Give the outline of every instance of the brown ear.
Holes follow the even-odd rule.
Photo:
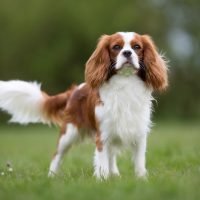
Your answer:
[[[147,35],[143,35],[142,37],[144,52],[143,60],[145,69],[145,80],[147,84],[157,91],[161,91],[166,89],[168,85],[167,65],[165,60],[163,58],[157,51],[155,46],[151,38]]]
[[[99,40],[98,44],[95,51],[93,53],[89,59],[86,64],[85,75],[85,81],[93,88],[99,87],[107,78],[110,64],[110,58],[108,49],[109,41],[109,36],[107,35],[103,35]]]

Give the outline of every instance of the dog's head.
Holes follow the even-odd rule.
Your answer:
[[[147,35],[140,35],[136,33],[132,32],[121,32],[111,35],[103,35],[99,40],[97,47],[89,59],[86,64],[85,77],[87,83],[93,88],[97,88],[101,86],[105,81],[109,80],[112,76],[121,72],[125,68],[129,68],[133,72],[132,75],[136,75],[140,77],[146,84],[146,85],[154,90],[163,90],[167,87],[168,83],[167,74],[167,66],[165,61],[162,56],[158,53],[154,44],[151,38]]]

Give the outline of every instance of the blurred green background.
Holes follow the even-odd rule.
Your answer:
[[[78,148],[74,148],[63,164],[60,176],[53,180],[47,179],[48,166],[55,148],[58,129],[39,126],[24,127],[13,125],[5,125],[9,116],[0,111],[0,199],[24,200],[43,199],[115,199],[159,199],[168,200],[199,199],[200,193],[198,189],[200,182],[200,155],[199,146],[200,136],[199,132],[200,128],[200,80],[200,0],[194,0],[78,0],[0,0],[0,80],[20,79],[28,81],[36,80],[42,83],[42,89],[52,94],[62,92],[73,83],[81,83],[84,79],[84,67],[85,63],[95,48],[98,38],[103,34],[111,34],[118,31],[133,31],[143,34],[149,34],[154,40],[158,48],[169,60],[170,67],[169,72],[170,86],[166,93],[161,94],[154,94],[159,102],[154,102],[154,122],[160,121],[153,129],[148,141],[147,162],[147,167],[149,171],[149,181],[145,182],[135,179],[130,159],[131,161],[131,153],[125,154],[119,160],[119,166],[122,174],[122,178],[99,183],[92,177],[92,150],[95,146],[87,142]],[[8,162],[12,164],[13,172],[9,172],[6,166]]]
[[[170,68],[169,72],[170,82],[170,86],[168,91],[160,96],[156,94],[159,103],[155,105],[155,117],[159,119],[167,119],[192,120],[200,118],[200,48],[199,44],[200,40],[200,11],[199,13],[200,4],[198,0],[105,0],[97,1],[87,0],[83,1],[79,0],[62,0],[58,1],[52,0],[0,0],[0,80],[18,79],[29,80],[37,80],[42,83],[42,88],[52,94],[60,92],[66,89],[71,83],[81,83],[84,79],[84,65],[94,49],[98,38],[103,34],[111,34],[118,31],[133,31],[143,34],[147,34],[151,35],[160,51],[165,53],[166,57],[170,60]]]

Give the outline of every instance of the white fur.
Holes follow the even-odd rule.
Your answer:
[[[108,82],[103,84],[99,91],[100,97],[104,105],[97,106],[95,109],[96,116],[99,121],[100,126],[101,138],[104,145],[106,149],[102,151],[104,152],[95,153],[95,174],[98,177],[102,177],[107,178],[111,172],[106,170],[110,168],[110,163],[109,159],[116,155],[121,147],[132,147],[135,154],[135,170],[138,176],[145,176],[146,171],[145,166],[146,137],[150,129],[151,122],[150,118],[152,101],[151,90],[147,88],[144,82],[136,75],[125,76],[121,75],[114,75]],[[117,167],[115,166],[115,170],[117,171]]]
[[[119,69],[124,66],[124,65],[127,61],[127,59],[123,54],[123,52],[128,50],[128,52],[129,50],[132,54],[130,58],[133,64],[136,69],[139,69],[140,65],[139,67],[139,60],[137,55],[133,49],[132,48],[130,44],[130,43],[134,38],[135,37],[134,32],[119,32],[118,35],[119,33],[122,37],[124,41],[124,45],[117,57],[116,61],[116,65],[115,68],[118,69]]]
[[[95,150],[94,163],[94,176],[99,179],[104,178],[108,178],[110,172],[109,169],[109,149],[108,151],[107,146],[104,146],[103,150],[102,151],[98,151],[97,149]]]
[[[12,115],[10,122],[15,122],[23,124],[32,123],[42,122],[43,123],[49,123],[49,122],[43,115],[41,107],[44,99],[40,87],[42,86],[36,82],[28,82],[16,80],[12,80],[14,81],[0,81],[0,108],[5,111]]]
[[[104,146],[102,151],[95,150],[94,163],[94,176],[98,178],[99,179],[106,179],[111,175],[119,176],[120,174],[117,165],[116,157],[116,153],[109,144],[105,143],[104,142]]]
[[[77,142],[80,136],[79,132],[78,134],[78,129],[73,124],[69,123],[68,125],[67,123],[66,133],[62,135],[58,142],[57,151],[50,165],[49,173],[49,177],[51,177],[53,176],[58,172],[61,161],[64,155],[64,153],[66,153],[72,145],[73,143]]]
[[[82,89],[86,84],[84,81],[83,83],[79,84],[78,89]]]

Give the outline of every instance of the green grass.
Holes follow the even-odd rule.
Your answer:
[[[149,136],[147,158],[147,166],[149,173],[148,181],[139,180],[134,176],[131,158],[131,152],[124,152],[119,158],[118,163],[122,177],[120,178],[112,178],[105,182],[98,182],[92,175],[93,171],[92,164],[94,146],[91,141],[87,141],[71,149],[62,166],[60,175],[54,179],[47,178],[47,174],[50,161],[55,149],[58,132],[55,128],[51,128],[40,126],[31,126],[25,127],[13,126],[0,127],[0,173],[4,172],[6,174],[0,176],[0,200],[16,199],[23,200],[42,199],[40,200],[53,199],[66,199],[70,200],[85,199],[89,200],[100,199],[127,200],[131,199],[140,200],[154,200],[161,199],[180,200],[187,200],[200,199],[200,124],[196,123],[158,123],[153,129]],[[14,172],[8,172],[6,166],[7,161],[11,162]]]

